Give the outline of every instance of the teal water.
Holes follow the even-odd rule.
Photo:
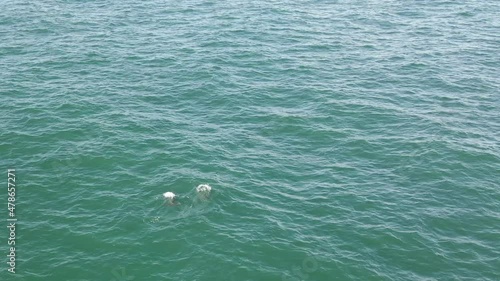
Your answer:
[[[153,280],[310,280],[500,280],[500,71],[500,5],[498,1],[230,1],[45,0],[35,1],[0,0],[0,91],[1,95],[0,166],[5,187],[8,167],[17,170],[17,274],[7,273],[6,189],[2,195],[0,238],[1,261],[0,280],[94,281]],[[209,200],[198,199],[194,188],[203,182],[214,187]],[[166,190],[178,193],[180,205],[167,206],[161,196]]]

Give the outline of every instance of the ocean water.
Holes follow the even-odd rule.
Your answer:
[[[500,280],[500,3],[496,1],[278,1],[42,0],[38,1],[0,0],[0,163],[3,187],[0,233],[0,280],[96,281],[153,280],[319,281],[342,280]],[[8,272],[7,169],[16,169],[16,274]],[[214,188],[209,198],[198,198],[195,186],[206,183]],[[161,194],[168,191],[177,193],[179,205],[166,205]]]

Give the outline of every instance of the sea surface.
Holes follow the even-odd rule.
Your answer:
[[[0,0],[0,179],[2,183],[0,221],[0,280],[5,281],[150,281],[163,280],[196,281],[277,281],[386,280],[391,281],[500,280],[500,1],[423,1],[181,0],[42,0],[38,1]],[[16,274],[8,273],[7,169],[16,169]],[[197,185],[208,184],[214,189],[208,199],[197,196]],[[161,194],[168,191],[176,193],[178,205],[167,205]]]

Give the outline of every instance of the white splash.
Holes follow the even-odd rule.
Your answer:
[[[210,192],[212,188],[207,184],[201,184],[197,186],[196,191],[199,193],[208,193]]]
[[[174,199],[176,195],[172,192],[166,192],[162,194],[164,195],[163,196],[165,199],[172,200]]]

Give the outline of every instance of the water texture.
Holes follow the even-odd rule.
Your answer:
[[[17,169],[17,274],[7,272],[7,227],[0,227],[1,280],[95,281],[152,280],[277,280],[281,281],[380,280],[500,280],[500,19],[499,1],[232,1],[42,0],[38,1],[0,0],[0,168],[6,186],[8,167]],[[198,198],[194,189],[205,182],[214,188],[210,198]],[[168,190],[178,194],[180,205],[167,206],[160,195]],[[1,221],[7,218],[7,209],[2,206]]]

